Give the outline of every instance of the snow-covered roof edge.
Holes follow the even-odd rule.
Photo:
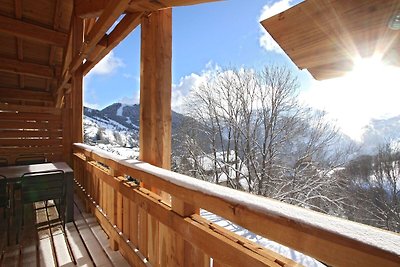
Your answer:
[[[285,203],[272,199],[251,194],[222,186],[201,180],[160,168],[147,163],[136,160],[127,160],[95,147],[75,142],[75,146],[89,151],[107,159],[113,160],[123,165],[158,177],[164,180],[187,189],[197,191],[215,197],[222,199],[230,203],[239,205],[262,214],[283,218],[315,228],[367,244],[380,249],[400,256],[400,235],[370,226],[354,222],[306,209]]]

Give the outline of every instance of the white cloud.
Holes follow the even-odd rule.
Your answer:
[[[136,92],[134,96],[132,97],[124,97],[117,102],[124,104],[129,105],[139,104],[139,98],[140,94],[139,90],[136,90]]]
[[[335,120],[344,133],[357,140],[360,140],[363,132],[363,128],[372,118],[388,118],[400,114],[398,99],[400,99],[400,90],[398,90],[398,77],[400,77],[400,68],[393,68],[375,65],[369,69],[365,69],[365,63],[363,69],[356,70],[344,77],[323,81],[313,81],[310,89],[303,91],[300,95],[301,100],[313,107],[318,109],[327,111],[329,117]]]
[[[214,64],[210,60],[206,65],[204,70],[200,74],[192,73],[186,76],[180,78],[179,84],[172,84],[172,97],[171,104],[172,110],[180,113],[184,113],[184,107],[185,99],[189,96],[193,89],[197,88],[203,83],[207,81],[211,74],[221,69],[218,65]]]
[[[266,4],[262,9],[261,14],[259,17],[259,21],[261,21],[273,16],[289,8],[293,5],[293,0],[282,0],[271,4]],[[260,34],[259,43],[261,47],[268,51],[270,51],[278,53],[284,53],[284,52],[272,37],[264,28],[265,27],[260,26]]]
[[[183,111],[185,99],[189,94],[193,88],[198,87],[205,79],[204,75],[199,75],[195,73],[191,73],[191,74],[181,78],[178,84],[173,84],[172,89],[172,101],[171,99],[172,110],[182,113]]]
[[[105,75],[113,73],[115,70],[121,67],[125,66],[125,65],[122,60],[116,56],[115,56],[113,51],[112,51],[104,57],[90,72],[89,74],[92,75],[96,75],[94,74],[101,75]]]
[[[86,102],[84,102],[84,106],[92,109],[95,109],[99,110],[100,108],[101,107],[97,104],[94,104]]]

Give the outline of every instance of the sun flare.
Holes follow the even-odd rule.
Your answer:
[[[363,88],[363,91],[367,91],[384,89],[390,87],[394,87],[398,81],[400,77],[399,68],[394,67],[386,64],[378,57],[371,57],[369,58],[361,58],[354,60],[354,66],[353,70],[346,75],[343,80],[344,86],[352,88]]]
[[[361,140],[363,132],[364,126],[368,124],[372,118],[386,118],[400,114],[400,108],[398,102],[400,98],[400,90],[399,86],[400,76],[400,68],[384,64],[379,57],[373,57],[354,60],[354,69],[345,76],[323,81],[314,81],[309,89],[302,94],[302,99],[309,105],[318,109],[327,111],[330,117],[335,120],[342,131],[351,137],[356,140]]]

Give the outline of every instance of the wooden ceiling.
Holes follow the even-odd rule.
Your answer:
[[[152,11],[176,6],[189,5],[216,1],[214,0],[162,0],[158,1],[150,0],[0,0],[0,103],[48,106],[61,106],[64,93],[69,91],[71,74],[79,68],[86,75],[95,65],[140,24],[142,16],[148,16]],[[81,52],[78,57],[72,58],[71,53],[72,47],[72,18],[74,14],[84,20],[84,41],[80,44]],[[115,28],[110,29],[119,18],[121,19]]]
[[[352,69],[356,59],[377,56],[382,57],[386,62],[400,67],[400,30],[389,29],[388,23],[393,14],[400,14],[400,0],[306,0],[306,1],[261,22],[264,27],[271,35],[296,65],[301,69],[307,69],[315,79],[320,80],[341,76]]]

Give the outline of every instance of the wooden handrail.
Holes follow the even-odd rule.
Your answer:
[[[253,232],[302,252],[332,266],[400,266],[400,235],[372,227],[297,207],[274,200],[242,192],[196,179],[159,168],[146,163],[134,160],[127,160],[96,148],[82,144],[74,144],[75,158],[85,162],[87,171],[100,177],[101,173],[97,169],[93,169],[93,162],[97,162],[107,166],[114,172],[134,177],[145,183],[160,189],[194,206],[208,210],[237,224]],[[166,215],[175,213],[168,211],[168,205],[162,204],[165,206],[156,205],[144,210],[185,237],[184,234],[191,231],[200,239],[201,234],[196,234],[195,230],[185,225],[180,215]],[[111,176],[103,175],[104,181],[110,184],[126,197],[137,203],[142,203],[146,208],[155,197],[143,188],[132,189],[116,180]],[[215,253],[212,256],[230,265],[239,265],[237,261],[231,262],[228,257],[207,250],[203,245],[201,249],[207,253]],[[256,265],[262,260],[248,255],[247,260],[252,259]],[[193,226],[193,221],[188,222],[187,220],[194,220],[192,215],[191,219],[185,218],[186,222]],[[152,200],[143,201],[148,195],[152,196]],[[197,240],[196,246],[201,246],[201,240]],[[156,203],[163,203],[160,199]],[[236,255],[239,248],[235,248]],[[163,212],[167,219],[162,216]]]

